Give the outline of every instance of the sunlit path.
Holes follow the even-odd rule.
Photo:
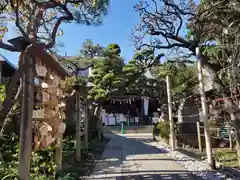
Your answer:
[[[144,134],[134,135],[127,135],[107,134],[106,136],[110,138],[110,140],[103,154],[101,160],[97,164],[93,172],[88,178],[93,180],[96,179],[103,180],[101,179],[114,180],[126,180],[124,179],[141,180],[145,179],[148,180],[170,180],[168,179],[190,180],[195,179],[193,175],[184,168],[184,167],[177,163],[166,155],[167,152],[163,149],[159,149],[154,146],[151,135]]]

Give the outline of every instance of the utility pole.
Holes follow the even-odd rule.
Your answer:
[[[174,151],[176,147],[175,146],[175,142],[174,129],[174,125],[172,113],[172,107],[171,94],[170,79],[168,75],[166,77],[167,91],[168,103],[168,107],[169,118],[170,126],[170,142],[172,150],[173,151]]]
[[[230,83],[230,91],[232,100],[234,101],[233,93],[234,95],[236,92],[236,81],[235,77],[236,79],[235,63],[236,59],[234,57],[232,60],[232,69],[228,69],[228,76],[229,80],[231,79],[232,81]],[[232,141],[231,130],[231,126],[232,125],[228,124],[229,125],[228,129],[229,143],[229,148],[231,149],[233,148]],[[230,113],[230,117],[232,122],[236,122],[236,118],[235,113]]]
[[[208,115],[206,101],[206,97],[204,87],[203,78],[202,65],[200,52],[200,48],[198,46],[196,49],[197,68],[198,74],[199,86],[199,90],[201,99],[202,109],[202,117],[204,124],[204,132],[205,138],[206,150],[208,165],[209,163],[210,167],[214,167],[212,155],[212,151],[211,138],[209,128],[208,119]]]
[[[236,136],[236,147],[238,159],[238,164],[240,167],[240,131],[239,133],[240,129],[240,124],[238,118],[237,120],[236,111],[235,113],[231,113],[230,115],[232,122],[236,123],[235,124],[236,132],[235,138]],[[237,65],[236,63],[236,59],[235,56],[232,60],[232,82],[233,80],[232,87],[232,93],[230,94],[237,94],[236,91],[237,93],[236,83],[237,85],[236,80],[236,76],[237,68],[236,70]],[[230,129],[229,130],[229,134],[230,144],[231,149],[232,147],[232,142],[231,138]],[[232,98],[234,102],[234,98],[232,96]],[[237,104],[237,102],[234,103]],[[238,49],[237,47],[237,49],[236,52]],[[237,43],[236,45],[238,45]]]

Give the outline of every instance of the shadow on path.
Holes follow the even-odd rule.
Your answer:
[[[187,180],[191,180],[195,179],[191,172],[188,172],[184,167],[173,160],[166,155],[167,151],[163,149],[155,147],[156,143],[157,142],[153,142],[151,135],[149,136],[144,135],[144,136],[139,135],[130,137],[111,133],[104,135],[109,138],[110,140],[106,147],[105,151],[103,152],[101,160],[99,160],[94,170],[88,179],[115,180],[123,180],[127,179],[132,180],[144,180],[142,179],[151,180],[168,180],[172,179]]]

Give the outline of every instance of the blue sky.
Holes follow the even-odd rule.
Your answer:
[[[134,11],[133,7],[140,0],[110,0],[110,5],[108,14],[105,16],[104,21],[102,25],[97,27],[93,26],[87,26],[79,24],[74,23],[62,24],[61,27],[64,33],[62,37],[57,37],[57,41],[63,43],[65,47],[58,48],[58,53],[61,55],[65,55],[65,53],[70,56],[78,55],[81,44],[87,39],[91,39],[94,43],[98,43],[103,46],[107,46],[108,44],[115,43],[120,46],[122,51],[121,55],[126,61],[130,60],[133,56],[134,52],[134,48],[133,43],[130,39],[131,31],[134,25],[140,23],[139,15]],[[18,54],[6,51],[0,49],[0,53],[1,53],[11,62],[16,65],[18,60]],[[9,27],[9,32],[5,35],[5,40],[17,37],[16,33],[15,26],[11,26],[13,27]],[[175,55],[171,50],[169,55],[166,50],[159,51],[165,53],[167,57]],[[187,33],[185,30],[180,31],[180,35],[183,36]],[[186,52],[186,48],[182,51]]]
[[[96,27],[84,26],[80,24],[70,23],[72,24],[64,24],[60,27],[64,30],[64,35],[56,39],[64,44],[64,48],[59,48],[59,53],[63,56],[66,52],[69,56],[73,55],[77,55],[82,43],[87,39],[92,39],[94,43],[98,43],[101,45],[106,46],[111,43],[115,43],[119,45],[122,51],[122,55],[125,60],[128,60],[132,58],[134,52],[134,48],[133,44],[129,38],[133,25],[139,22],[139,18],[137,13],[133,10],[133,6],[137,3],[138,0],[111,0],[108,15],[104,18],[104,22],[102,26]],[[6,51],[0,50],[0,54],[1,53],[6,56],[8,60],[12,62],[13,64],[17,64],[17,57],[18,57],[16,53],[11,53]],[[14,27],[10,27],[5,39],[10,39],[16,37],[16,35]]]

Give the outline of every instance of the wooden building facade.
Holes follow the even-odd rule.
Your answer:
[[[12,77],[16,70],[16,68],[4,55],[0,53],[0,84],[4,84],[9,83],[7,82],[11,79],[9,78]]]

